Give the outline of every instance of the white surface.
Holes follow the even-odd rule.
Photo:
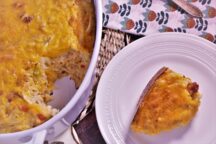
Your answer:
[[[96,114],[100,130],[107,143],[112,144],[192,144],[216,144],[216,115],[215,111],[216,107],[216,45],[205,40],[188,34],[166,33],[161,33],[143,38],[129,45],[114,57],[105,70],[100,80],[96,95]],[[202,94],[201,104],[198,113],[189,125],[168,132],[164,132],[156,136],[150,136],[142,134],[133,133],[130,129],[130,124],[134,116],[140,95],[148,82],[155,73],[163,66],[169,67],[175,71],[183,74],[189,77],[194,81],[198,82],[200,86],[200,91]]]
[[[61,141],[59,142],[64,142],[64,144],[76,144],[76,143],[73,139],[71,133],[71,128],[68,128],[66,132],[65,132],[54,140],[53,141],[49,141],[49,143],[54,142]]]
[[[61,77],[63,78],[59,79],[55,82],[55,86],[54,86],[55,88],[53,92],[53,97],[52,101],[49,102],[49,106],[50,105],[55,108],[60,109],[64,108],[64,107],[70,100],[76,92],[77,91],[75,86],[75,82],[71,79],[69,78],[71,77],[67,76],[65,77]]]

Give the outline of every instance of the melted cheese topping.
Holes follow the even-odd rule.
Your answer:
[[[139,132],[143,132],[147,134],[156,134],[162,132],[160,131],[169,130],[189,123],[195,115],[198,109],[200,103],[199,94],[198,92],[194,93],[193,96],[189,93],[188,88],[188,84],[191,83],[191,80],[180,74],[174,72],[168,69],[156,80],[148,92],[144,97],[140,104],[137,112],[131,126],[133,130]]]
[[[87,0],[1,0],[0,5],[0,120],[0,133],[12,132],[27,129],[35,126],[45,121],[52,116],[51,107],[45,104],[50,100],[50,93],[53,89],[54,82],[59,76],[49,66],[50,61],[72,50],[78,51],[80,53],[91,53],[94,40],[94,10],[91,2]]]

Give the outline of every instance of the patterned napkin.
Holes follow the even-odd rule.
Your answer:
[[[152,33],[163,32],[178,32],[189,33],[197,35],[205,38],[215,43],[216,43],[216,0],[185,0],[191,3],[198,7],[203,12],[204,18],[194,18],[190,16],[180,8],[169,0],[103,0],[103,26],[108,28],[117,29],[122,31],[140,35],[147,35]]]

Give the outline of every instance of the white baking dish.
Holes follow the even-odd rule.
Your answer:
[[[89,96],[91,90],[93,86],[94,72],[99,52],[101,36],[102,32],[102,7],[101,0],[94,0],[96,15],[96,37],[93,54],[92,55],[91,61],[82,84],[76,92],[69,88],[63,86],[63,89],[59,91],[56,92],[58,96],[59,94],[63,96],[54,104],[61,106],[59,107],[62,107],[61,111],[56,115],[46,122],[34,128],[23,131],[12,133],[4,134],[0,134],[0,144],[18,144],[23,143],[42,144],[45,139],[49,140],[54,138],[66,130],[70,125],[78,116],[83,108]],[[65,80],[61,80],[58,85],[62,85],[62,81],[64,86]],[[68,95],[64,97],[63,98],[64,95]],[[63,91],[63,93],[61,94],[60,93]],[[75,93],[74,95],[72,94]]]

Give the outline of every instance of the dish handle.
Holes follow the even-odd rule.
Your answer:
[[[47,139],[52,139],[58,136],[59,134],[64,132],[70,125],[64,118],[60,120],[54,124],[50,127],[41,131],[39,131],[33,134],[31,139],[27,142],[23,144],[44,144],[44,141]]]
[[[29,141],[22,144],[44,144],[45,139],[47,134],[47,130],[43,130],[38,132],[37,132],[34,134],[33,135],[30,140],[28,140],[29,138],[28,137],[22,138],[21,142],[22,141]]]

